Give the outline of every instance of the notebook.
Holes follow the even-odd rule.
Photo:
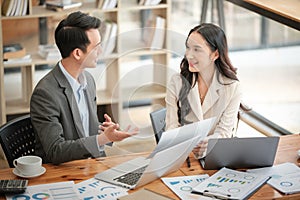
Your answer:
[[[204,139],[215,123],[215,118],[212,118],[186,125],[182,127],[170,130],[164,132],[158,144],[150,156],[146,158],[142,157],[139,157],[116,166],[95,175],[95,178],[106,182],[124,187],[129,189],[133,189],[146,184],[162,176],[177,170],[180,168],[192,150],[200,141]]]
[[[223,167],[234,168],[232,169],[243,168],[248,168],[261,167],[272,166],[274,161],[277,148],[279,140],[279,137],[251,137],[247,138],[229,138],[209,139],[208,142],[207,153],[204,158],[198,159],[204,169],[219,169]]]

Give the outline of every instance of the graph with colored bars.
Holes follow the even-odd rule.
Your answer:
[[[101,182],[98,180],[89,184],[86,185],[88,186],[83,186],[78,188],[79,193],[83,193],[86,192],[89,187],[95,189],[100,190],[98,191],[103,191],[107,189],[116,189],[116,187],[114,186],[101,186]]]
[[[195,182],[200,183],[204,181],[206,179],[204,178],[198,178],[194,179],[190,179],[184,180],[181,181],[185,184],[188,184],[192,182]]]
[[[185,184],[189,184],[194,182],[199,183],[203,182],[206,178],[198,178],[194,179],[189,179],[179,180],[171,181],[170,184],[173,185],[179,184],[181,182]]]
[[[11,197],[12,200],[26,199],[44,199],[42,200],[51,199],[55,200],[62,199],[77,199],[77,196],[75,192],[74,191],[73,187],[64,187],[60,188],[50,188],[49,191],[45,190],[41,192],[35,192],[31,194],[32,193],[17,194]],[[9,199],[8,197],[7,199]]]
[[[119,197],[121,193],[119,192],[112,193],[114,192],[107,194],[103,194],[90,197],[86,197],[82,200],[88,200],[103,199],[111,199]]]
[[[117,197],[123,196],[127,194],[127,189],[113,185],[103,182],[93,178],[86,180],[76,184],[76,188],[79,193],[79,195],[80,199],[87,200],[92,200],[98,199],[102,200],[111,199],[117,199]]]
[[[244,185],[242,184],[246,184],[251,183],[248,181],[254,179],[254,177],[252,176],[245,176],[244,179],[246,180],[239,180],[225,177],[219,176],[218,178],[217,176],[217,181],[221,183],[223,182],[232,183],[238,183]]]
[[[31,186],[28,186],[25,192],[21,194],[7,194],[6,197],[7,200],[18,200],[25,199],[23,200],[40,199],[46,200],[49,199],[53,200],[70,199],[78,199],[78,195],[74,189],[74,182],[72,181],[68,181],[66,182],[62,182],[47,184],[43,184]]]

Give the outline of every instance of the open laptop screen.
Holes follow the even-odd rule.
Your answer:
[[[273,164],[279,140],[279,137],[251,137],[247,138],[228,138],[210,139],[208,142],[207,153],[205,158],[200,160],[201,165],[205,169],[219,169],[223,167],[226,167],[234,169],[241,168],[248,168],[261,167],[272,166]]]

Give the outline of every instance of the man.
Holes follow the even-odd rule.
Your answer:
[[[31,98],[30,107],[30,111],[32,122],[36,136],[36,155],[42,157],[44,163],[50,162],[56,164],[73,160],[91,157],[96,157],[105,156],[104,145],[114,141],[120,141],[137,133],[136,128],[132,132],[122,131],[119,130],[119,125],[112,122],[110,117],[105,114],[104,116],[106,120],[100,127],[97,116],[96,93],[96,88],[94,80],[90,73],[84,70],[87,68],[95,68],[97,64],[97,60],[102,51],[100,44],[101,42],[101,37],[98,29],[101,23],[99,19],[88,15],[79,11],[70,14],[68,17],[60,22],[55,31],[55,38],[56,44],[60,51],[62,59],[36,86]]]

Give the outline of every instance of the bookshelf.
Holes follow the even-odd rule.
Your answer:
[[[46,18],[48,23],[48,42],[53,42],[53,32],[56,25],[61,19],[71,12],[78,10],[89,13],[99,18],[103,21],[110,21],[117,24],[117,35],[113,52],[101,58],[100,65],[104,65],[105,69],[100,78],[94,77],[96,82],[103,78],[105,87],[97,88],[97,105],[105,107],[107,112],[117,121],[122,125],[122,118],[123,104],[132,101],[151,99],[152,105],[159,104],[164,105],[164,99],[166,91],[167,77],[167,67],[169,63],[170,54],[167,50],[169,46],[168,35],[167,31],[163,32],[165,40],[162,48],[151,48],[142,41],[141,24],[142,13],[152,13],[148,16],[154,17],[159,16],[165,19],[164,25],[164,29],[167,30],[169,25],[170,7],[170,0],[162,0],[156,5],[140,5],[136,0],[118,0],[115,8],[104,9],[98,8],[98,1],[84,0],[80,8],[73,9],[57,12],[48,10],[43,6],[36,6],[29,0],[28,11],[25,16],[1,16],[0,25],[0,41],[2,46],[4,45],[3,29],[2,24],[12,21],[19,20]],[[31,55],[32,62],[14,64],[1,62],[0,67],[0,125],[6,123],[6,115],[29,113],[29,103],[31,94],[35,86],[34,74],[36,73],[36,66],[41,65],[45,65],[54,66],[58,60],[48,61],[42,58],[38,55],[39,33],[34,38],[29,40],[16,41],[26,48],[27,53]],[[7,100],[5,93],[5,89],[14,86],[5,85],[4,80],[4,68],[19,68],[22,80],[21,85],[22,95],[21,99],[13,100]],[[127,77],[122,77],[121,73],[124,68],[128,67],[128,63],[135,62],[142,62],[146,59],[151,62],[138,67],[133,71],[141,73],[149,73],[148,81],[144,83],[127,87],[123,87],[128,80],[134,83],[139,77],[131,77],[133,73],[129,73]],[[3,53],[1,48],[0,53],[2,61],[3,59]],[[153,28],[147,28],[150,32]]]

